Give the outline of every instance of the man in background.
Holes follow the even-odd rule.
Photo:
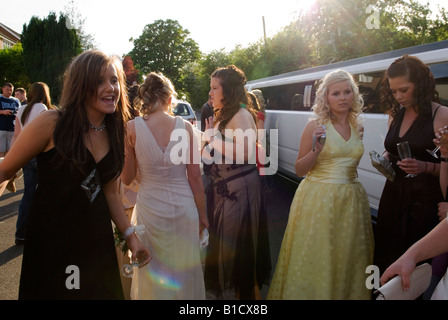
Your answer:
[[[214,116],[214,111],[211,100],[210,96],[209,95],[209,100],[204,104],[201,110],[201,131],[204,132],[205,130],[205,119],[209,118]]]
[[[11,147],[14,134],[16,113],[21,105],[20,101],[16,98],[12,96],[14,88],[11,83],[5,83],[2,88],[2,93],[0,96],[0,157],[4,157],[7,153]],[[13,177],[13,179],[11,179],[6,187],[10,192],[15,192],[16,190]]]
[[[26,105],[27,103],[27,94],[25,89],[23,88],[17,88],[15,91],[14,95],[20,102],[22,106]]]

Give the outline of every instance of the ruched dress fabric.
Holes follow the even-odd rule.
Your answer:
[[[190,300],[205,299],[204,280],[200,257],[199,222],[198,212],[192,191],[187,179],[186,163],[174,164],[171,158],[172,148],[184,144],[186,140],[171,141],[164,151],[157,143],[151,131],[141,117],[136,117],[135,122],[136,137],[135,150],[140,178],[140,185],[134,210],[131,220],[133,225],[145,225],[145,232],[138,237],[150,251],[153,259],[146,267],[134,270],[131,289],[131,299],[171,300],[175,299]],[[181,129],[184,134],[181,138],[188,139],[188,133],[182,118],[176,117],[175,129]],[[179,156],[177,152],[173,157]]]
[[[254,288],[269,284],[271,269],[271,262],[266,210],[262,192],[261,179],[254,164],[219,164],[213,163],[211,167],[212,181],[213,185],[207,194],[209,227],[210,231],[210,243],[208,247],[205,266],[206,289],[219,298],[230,299],[237,297],[241,299],[254,299]]]
[[[103,186],[113,178],[109,173],[113,159],[111,150],[98,164],[88,150],[88,162],[82,165],[87,173],[85,177],[77,172],[72,172],[67,165],[57,166],[53,160],[59,157],[54,148],[37,156],[38,185],[33,198],[30,214],[28,218],[19,291],[19,299],[64,299],[101,300],[124,299],[118,267],[109,207],[105,196],[102,190]]]
[[[347,142],[328,121],[326,143],[313,168],[299,185],[292,202],[288,221],[274,275],[268,294],[268,299],[277,300],[297,299],[310,300],[370,299],[371,292],[366,288],[366,267],[372,264],[373,254],[373,236],[369,205],[367,195],[357,176],[357,167],[364,151],[363,144],[355,129],[351,126],[351,136]]]

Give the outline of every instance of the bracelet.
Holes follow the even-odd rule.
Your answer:
[[[440,161],[444,162],[448,162],[448,158],[439,157]]]
[[[425,169],[424,173],[427,173],[427,163],[425,160]]]
[[[124,240],[128,240],[126,239],[128,238],[135,232],[135,228],[131,226],[132,227],[128,227],[124,233],[123,236]]]

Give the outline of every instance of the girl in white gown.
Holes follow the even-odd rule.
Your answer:
[[[131,219],[132,225],[145,225],[145,233],[139,237],[151,252],[152,260],[148,266],[134,271],[131,290],[131,299],[155,299],[159,300],[184,299],[205,299],[204,280],[200,257],[200,232],[208,226],[205,211],[205,198],[199,164],[194,164],[193,153],[197,150],[188,143],[193,140],[193,129],[191,124],[178,117],[172,117],[167,113],[175,92],[170,80],[161,74],[151,73],[139,89],[137,98],[143,117],[138,117],[128,123],[129,142],[127,148],[125,167],[122,174],[123,183],[129,183],[135,178],[137,167],[140,175],[140,185],[135,208]],[[187,142],[188,163],[176,164],[179,157],[179,152],[171,152],[174,146]],[[182,134],[182,140],[169,141],[173,130]]]

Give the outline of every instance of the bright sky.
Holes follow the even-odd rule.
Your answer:
[[[132,36],[135,40],[140,36],[145,26],[159,19],[165,20],[170,19],[177,20],[183,28],[190,31],[190,37],[198,43],[201,51],[206,53],[224,48],[231,51],[238,43],[244,46],[250,43],[254,43],[263,38],[263,29],[262,16],[265,16],[266,32],[268,37],[273,35],[283,27],[289,24],[297,16],[297,12],[315,0],[288,0],[279,5],[279,1],[265,0],[231,0],[221,1],[199,0],[171,0],[163,1],[133,0],[128,1],[106,0],[75,0],[78,10],[82,17],[86,19],[84,25],[86,33],[93,35],[98,48],[110,54],[114,53],[121,55],[132,50],[133,46],[129,41]],[[18,32],[22,32],[23,24],[28,24],[33,15],[44,19],[52,10],[58,14],[63,11],[70,0],[21,0],[18,5],[1,6],[0,15],[0,22]]]
[[[128,41],[131,37],[135,39],[140,36],[145,26],[159,19],[165,20],[170,19],[177,20],[183,28],[190,31],[190,37],[198,43],[201,51],[205,53],[224,48],[229,51],[239,44],[246,46],[263,38],[263,26],[262,17],[265,16],[266,32],[268,37],[273,35],[294,20],[300,10],[304,10],[314,2],[314,0],[231,0],[221,1],[199,0],[168,0],[164,1],[138,0],[121,1],[115,0],[75,0],[78,11],[85,20],[85,32],[94,36],[97,47],[107,53],[122,55],[132,50],[133,44]],[[16,5],[1,6],[0,15],[0,22],[16,31],[21,33],[24,24],[28,24],[33,15],[43,19],[52,11],[58,14],[67,6],[70,0],[22,0]],[[446,0],[430,0],[430,4],[441,3]],[[418,0],[424,4],[427,0]]]

